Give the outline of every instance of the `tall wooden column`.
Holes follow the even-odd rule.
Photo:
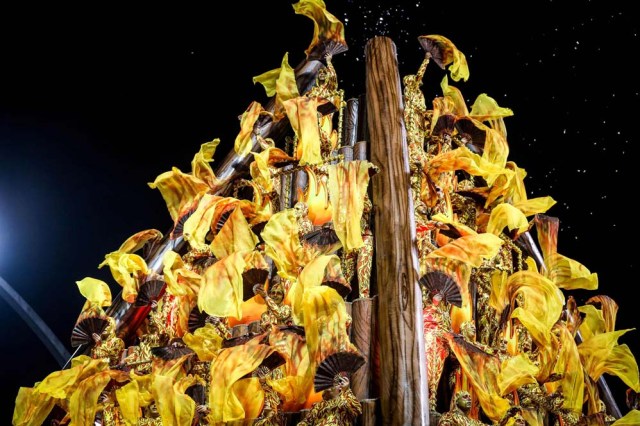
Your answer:
[[[372,178],[373,200],[375,216],[376,274],[379,301],[378,318],[381,365],[380,390],[381,413],[384,425],[429,425],[428,399],[422,318],[421,294],[418,283],[419,271],[413,204],[410,192],[409,173],[409,160],[403,116],[403,100],[395,45],[388,37],[375,37],[368,42],[366,48],[366,104],[371,156],[371,162],[380,167],[380,172]]]

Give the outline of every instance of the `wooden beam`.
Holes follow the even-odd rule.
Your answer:
[[[395,45],[389,38],[380,36],[369,40],[365,49],[366,61],[366,105],[371,161],[380,168],[380,172],[372,178],[373,200],[375,215],[376,273],[379,301],[378,317],[381,365],[380,402],[384,425],[429,425],[428,394],[421,314],[421,294],[418,283],[419,271],[414,214],[409,181],[409,160],[403,116],[402,93]]]

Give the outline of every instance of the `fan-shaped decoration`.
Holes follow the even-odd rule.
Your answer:
[[[253,287],[257,284],[263,285],[268,277],[269,271],[265,269],[259,268],[250,268],[242,273],[243,281],[243,300],[245,301],[249,299],[254,296]]]
[[[477,188],[472,188],[468,190],[460,190],[455,192],[464,197],[472,199],[475,202],[480,205],[486,204],[485,203],[488,195],[488,191],[486,187],[475,187]]]
[[[285,364],[286,360],[279,352],[275,351],[262,360],[261,364],[255,369],[262,367],[266,367],[270,371],[271,371]],[[247,378],[252,376],[253,371],[249,373],[240,378]]]
[[[455,127],[454,126],[456,118],[453,114],[444,114],[438,118],[432,132],[433,135],[452,134]]]
[[[160,279],[152,279],[142,283],[135,303],[136,306],[150,306],[153,301],[158,301],[162,296],[164,294],[165,284],[164,280]]]
[[[183,234],[184,225],[188,218],[195,212],[196,208],[191,208],[186,211],[178,217],[172,230],[170,234],[172,239],[180,238]]]
[[[432,293],[436,293],[440,294],[445,302],[458,307],[462,307],[462,298],[460,293],[460,289],[456,281],[451,276],[439,271],[433,271],[427,273],[419,279],[419,283],[428,289]]]
[[[192,349],[188,348],[182,340],[181,338],[175,338],[166,346],[155,347],[151,348],[152,355],[160,358],[166,361],[182,357],[182,356],[195,353]]]
[[[325,39],[311,50],[307,56],[308,60],[324,60],[328,56],[332,57],[337,54],[339,54],[348,51],[348,45],[344,42],[339,41],[331,39]]]
[[[226,348],[237,346],[244,344],[256,338],[256,343],[261,344],[267,344],[269,336],[267,332],[259,335],[249,335],[249,334],[231,338],[223,340],[221,347]]]
[[[147,241],[142,247],[142,257],[145,259],[150,259],[152,255],[154,255],[162,240],[162,236],[157,238],[153,238]]]
[[[284,325],[278,327],[280,331],[296,334],[304,338],[306,336],[305,332],[304,327],[296,325]]]
[[[326,357],[320,364],[317,369],[314,379],[314,389],[317,393],[333,386],[336,375],[343,373],[350,375],[359,369],[365,363],[365,359],[361,354],[353,352],[337,352]]]
[[[231,208],[221,214],[216,224],[215,230],[216,234],[219,233],[222,228],[226,222],[233,212],[235,208]]]
[[[106,315],[92,314],[89,316],[85,316],[79,319],[73,329],[71,337],[71,347],[77,347],[84,344],[94,344],[93,333],[97,334],[99,337],[107,327],[109,323],[108,317]]]
[[[478,127],[472,119],[468,117],[461,117],[456,120],[455,125],[457,131],[461,134],[467,135],[466,139],[468,144],[467,147],[474,152],[482,154],[486,139],[486,131]],[[471,144],[473,148],[469,146]]]
[[[268,222],[269,221],[265,221],[263,222],[259,222],[251,226],[252,232],[257,235],[261,242],[263,243],[264,241],[260,235],[265,226]]]
[[[451,333],[453,340],[464,348],[465,352],[470,353],[475,353],[487,356],[488,357],[492,357],[496,355],[490,354],[481,348],[470,342],[465,339],[461,334]]]
[[[196,384],[189,386],[185,391],[186,394],[195,401],[196,405],[206,405],[207,403],[206,390],[204,385],[197,383]]]
[[[325,277],[325,280],[320,284],[328,286],[336,290],[341,297],[346,298],[352,291],[351,287],[342,276],[337,277],[333,277],[331,278]]]
[[[444,70],[446,65],[445,61],[447,61],[453,54],[453,50],[451,45],[444,43],[438,39],[427,36],[418,37],[419,42],[423,49],[440,68]]]
[[[188,330],[192,333],[197,329],[201,327],[205,326],[208,314],[199,310],[199,309],[196,305],[191,311],[189,316],[188,323]]]
[[[320,284],[328,286],[336,290],[341,297],[346,298],[351,292],[351,288],[350,283],[347,282],[343,275],[340,263],[335,263],[329,262],[324,272],[323,282]]]
[[[314,230],[303,235],[303,240],[312,245],[322,247],[329,246],[339,241],[337,234],[333,228],[329,226],[322,226],[321,228]]]
[[[203,271],[209,267],[210,266],[216,263],[218,260],[215,256],[211,256],[205,255],[204,256],[200,256],[194,259],[192,263],[194,266],[199,268]]]

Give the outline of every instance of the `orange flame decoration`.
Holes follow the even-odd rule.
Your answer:
[[[319,226],[329,222],[332,218],[332,209],[329,197],[329,193],[326,181],[324,178],[318,179],[318,177],[311,167],[307,167],[306,170],[308,177],[308,186],[306,192],[302,194],[299,194],[299,200],[304,201],[308,207],[308,216],[314,225]]]

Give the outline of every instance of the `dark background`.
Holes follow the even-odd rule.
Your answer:
[[[239,130],[238,117],[254,99],[266,104],[264,89],[251,83],[253,76],[278,67],[286,51],[293,66],[301,62],[313,32],[312,20],[294,13],[290,2],[233,2],[198,7],[191,5],[165,7],[97,6],[93,8],[45,9],[33,6],[2,11],[0,21],[0,274],[45,321],[65,346],[84,301],[74,282],[88,276],[107,280],[115,297],[120,289],[106,269],[97,269],[105,254],[117,249],[127,237],[150,227],[166,233],[172,223],[160,193],[146,185],[174,165],[187,173],[200,144],[218,137],[223,141],[215,157],[220,162]],[[452,40],[467,57],[471,73],[470,81],[455,83],[471,104],[479,93],[486,93],[516,114],[506,119],[511,159],[529,172],[525,184],[531,197],[549,195],[559,202],[547,213],[560,218],[559,252],[579,261],[600,277],[600,289],[590,295],[607,294],[619,303],[617,329],[634,328],[638,323],[636,236],[637,116],[640,87],[632,64],[639,49],[637,20],[628,3],[586,1],[568,2],[481,2],[473,6],[460,3],[327,1],[327,9],[343,21],[350,50],[333,58],[347,99],[364,93],[364,46],[371,37],[385,34],[396,43],[401,74],[415,73],[424,55],[416,37],[425,34],[441,34]],[[2,397],[0,401],[1,424],[9,424],[18,387],[32,385],[60,366],[5,300],[0,300]],[[441,94],[439,85],[444,73],[432,63],[426,74],[424,90],[427,102]],[[631,331],[619,340],[640,355],[639,331]],[[624,384],[616,377],[607,377],[624,412]]]

